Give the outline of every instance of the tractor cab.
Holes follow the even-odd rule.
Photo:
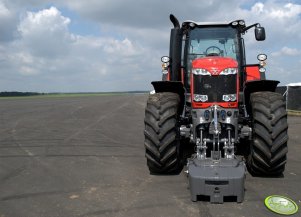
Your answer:
[[[192,107],[196,108],[209,107],[211,102],[215,102],[224,107],[237,107],[239,91],[242,91],[244,82],[248,79],[247,75],[253,73],[254,80],[260,78],[259,70],[261,67],[257,63],[247,67],[245,59],[244,42],[242,36],[250,27],[257,26],[255,29],[256,40],[265,40],[265,33],[263,27],[259,27],[259,24],[255,24],[249,27],[246,27],[244,20],[238,20],[231,22],[211,23],[188,21],[182,23],[184,48],[182,51],[182,62],[183,68],[182,79],[185,87],[191,94]]]
[[[197,24],[193,22],[184,22],[183,26],[186,28],[186,33],[184,36],[184,45],[185,43],[184,53],[183,57],[185,70],[188,72],[191,71],[191,64],[193,60],[197,59],[201,59],[207,57],[226,57],[231,58],[239,62],[240,60],[239,38],[239,34],[238,29],[233,27],[230,25],[223,25],[215,26],[211,24],[207,26],[202,23]]]
[[[219,105],[225,107],[237,107],[238,93],[238,85],[239,75],[238,70],[241,59],[241,50],[239,44],[239,28],[230,24],[197,23],[190,21],[183,22],[184,35],[183,76],[186,89],[190,90],[191,94],[192,108],[203,108],[211,106],[214,102]]]

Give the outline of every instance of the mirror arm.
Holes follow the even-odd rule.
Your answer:
[[[260,27],[260,24],[259,23],[255,23],[255,24],[249,26],[242,29],[242,31],[243,33],[247,31],[248,30],[253,27],[258,26]]]

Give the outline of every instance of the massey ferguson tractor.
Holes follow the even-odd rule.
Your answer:
[[[285,103],[282,96],[274,91],[279,81],[271,80],[266,80],[264,67],[267,56],[263,54],[258,55],[259,64],[247,64],[243,35],[254,26],[256,41],[265,41],[265,29],[258,23],[248,26],[241,20],[223,23],[209,23],[186,21],[181,25],[175,16],[170,15],[170,19],[174,27],[171,30],[169,56],[162,56],[163,80],[151,82],[155,91],[149,95],[145,112],[145,154],[150,174],[179,174],[186,164],[192,201],[197,201],[201,196],[207,198],[213,203],[222,203],[228,199],[242,203],[244,196],[244,184],[247,168],[250,174],[258,176],[281,176],[285,168],[288,136],[287,131],[288,127]]]

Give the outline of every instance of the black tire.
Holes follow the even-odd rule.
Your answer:
[[[178,138],[178,133],[179,133],[177,124],[178,118],[178,113],[180,101],[179,95],[175,93],[165,92],[161,93],[156,93],[149,96],[145,112],[145,132],[144,130],[145,140],[144,144],[146,149],[145,155],[147,159],[147,163],[150,173],[155,174],[170,174],[174,173],[176,174],[180,172],[182,168],[180,145],[180,142]]]
[[[287,143],[288,139],[287,129],[288,129],[286,108],[285,103],[281,94],[272,92],[256,92],[251,94],[250,101],[252,109],[253,138],[250,147],[250,152],[247,163],[248,168],[250,173],[254,175],[265,176],[278,176],[282,174],[285,168],[286,160],[286,155],[288,151]]]

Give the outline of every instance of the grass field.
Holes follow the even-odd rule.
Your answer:
[[[50,98],[54,98],[73,97],[85,97],[98,96],[102,96],[119,95],[134,94],[136,93],[126,92],[105,92],[101,93],[57,93],[45,94],[30,96],[11,96],[5,97],[7,96],[1,97],[0,96],[0,100],[15,99],[33,99]]]
[[[291,110],[287,110],[288,115],[297,116],[301,116],[301,111]]]

